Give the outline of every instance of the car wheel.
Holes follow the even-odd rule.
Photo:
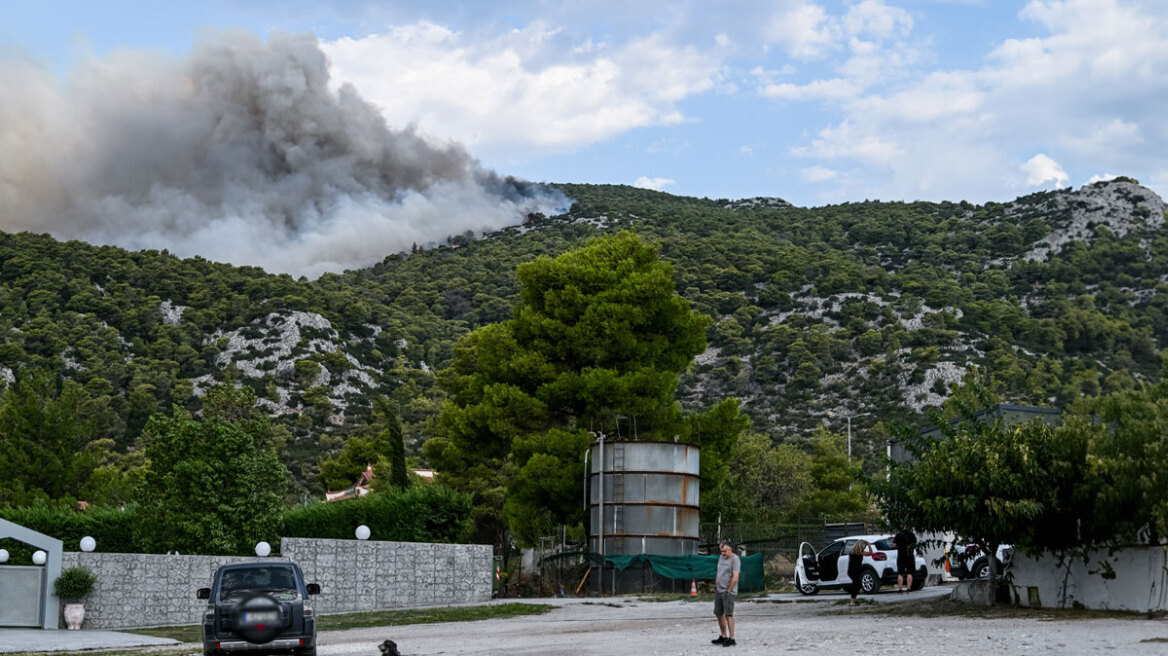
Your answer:
[[[981,579],[989,578],[990,568],[988,560],[984,559],[976,562],[975,563],[971,570],[972,574],[972,578]]]
[[[928,576],[926,568],[921,568],[914,574],[913,583],[910,590],[919,590],[924,587]]]
[[[315,646],[307,649],[299,650],[295,651],[296,656],[317,656],[317,650]]]
[[[819,590],[817,585],[802,581],[797,573],[795,579],[795,584],[801,594],[808,596],[817,594]]]
[[[879,577],[873,569],[864,569],[861,575],[860,580],[861,591],[866,594],[875,594],[879,589],[880,585],[880,581]]]

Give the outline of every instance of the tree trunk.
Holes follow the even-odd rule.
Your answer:
[[[986,544],[988,548],[987,554],[989,570],[988,585],[987,606],[993,606],[996,601],[996,595],[998,584],[997,580],[998,572],[998,565],[996,555],[999,545],[996,543]]]

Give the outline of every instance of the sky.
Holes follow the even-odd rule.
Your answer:
[[[132,246],[158,247],[177,235],[223,259],[312,275],[378,259],[379,249],[438,238],[441,231],[480,230],[512,222],[533,209],[554,209],[558,199],[529,190],[503,193],[511,205],[497,217],[450,223],[443,218],[471,195],[476,216],[492,214],[499,180],[509,175],[535,182],[615,183],[713,199],[776,196],[805,207],[866,199],[1004,201],[1029,193],[1127,174],[1165,195],[1168,181],[1168,4],[1157,0],[924,0],[620,1],[365,2],[356,0],[251,0],[160,3],[125,0],[98,2],[4,2],[0,33],[0,83],[21,92],[0,94],[0,211],[0,229],[34,229]],[[139,181],[160,167],[148,151],[127,155],[124,140],[187,151],[223,137],[223,97],[238,109],[249,88],[288,94],[289,69],[278,57],[293,61],[334,130],[326,140],[357,144],[370,137],[387,151],[418,154],[410,184],[385,172],[381,155],[349,151],[295,180],[312,180],[295,210],[276,206],[260,175],[241,193],[235,179],[202,186],[230,156],[202,151],[146,188]],[[294,263],[254,255],[239,243],[265,238],[267,223],[232,232],[257,204],[261,213],[281,216]],[[263,111],[279,113],[279,129],[266,117],[258,131],[274,144],[305,126],[320,127],[323,114],[290,115],[277,100]],[[390,224],[398,240],[358,246],[377,219],[422,204]],[[45,201],[45,188],[64,181],[90,191]],[[236,84],[227,95],[208,98],[206,80]],[[358,136],[345,117],[357,105],[367,132]],[[200,209],[192,214],[219,227],[209,231],[189,224],[191,197]],[[291,146],[294,155],[325,138],[315,133]],[[205,123],[208,130],[180,143],[179,131]],[[137,162],[117,180],[110,162]],[[385,129],[377,133],[365,106],[384,119]],[[193,103],[207,112],[180,120]],[[235,54],[243,49],[254,54],[245,66]],[[339,239],[348,254],[330,257]],[[271,176],[260,154],[256,170]],[[120,219],[129,206],[136,220]]]

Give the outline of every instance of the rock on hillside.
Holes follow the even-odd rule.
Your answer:
[[[1122,237],[1134,231],[1158,229],[1164,225],[1164,202],[1157,194],[1127,178],[1118,178],[1113,180],[1086,185],[1078,191],[1068,191],[1049,195],[1048,200],[1037,207],[1027,207],[1017,202],[1011,204],[1006,215],[1016,214],[1024,210],[1031,213],[1038,211],[1048,216],[1052,227],[1051,232],[1022,257],[1031,261],[1041,261],[1058,252],[1067,244],[1075,241],[1090,242],[1095,238],[1096,229],[1102,225],[1116,236]]]

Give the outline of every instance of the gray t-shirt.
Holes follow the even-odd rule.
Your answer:
[[[715,582],[717,592],[726,592],[729,587],[733,573],[740,573],[740,559],[736,554],[728,558],[719,555]],[[734,588],[728,591],[736,594],[738,585],[736,581]]]

